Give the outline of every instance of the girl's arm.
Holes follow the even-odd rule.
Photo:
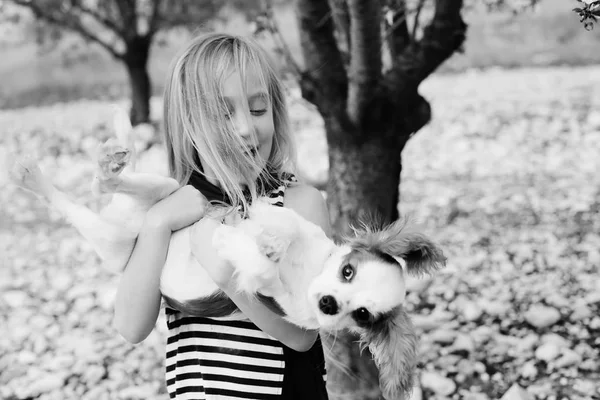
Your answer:
[[[194,242],[202,246],[192,246],[194,251],[198,251],[197,255],[215,282],[229,297],[248,318],[263,331],[293,349],[300,352],[310,350],[316,339],[319,331],[305,330],[287,321],[258,301],[245,294],[238,292],[235,282],[231,277],[232,273],[232,268],[218,256],[211,244],[214,230],[219,226],[219,222],[206,217],[195,225]],[[324,200],[319,191],[309,186],[297,186],[286,190],[285,205],[295,211],[308,220],[321,226],[329,236],[330,228],[327,210]]]
[[[203,215],[207,200],[197,190],[190,186],[184,186],[166,198],[155,204],[148,212],[135,246],[121,279],[118,289],[115,304],[114,325],[121,335],[129,342],[138,343],[144,340],[154,328],[160,308],[161,297],[160,290],[160,279],[172,232],[185,227],[197,221]]]

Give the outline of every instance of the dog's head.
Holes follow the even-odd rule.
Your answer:
[[[320,326],[325,330],[334,331],[348,329],[360,335],[361,341],[369,348],[379,369],[381,387],[386,398],[393,399],[411,390],[413,370],[416,364],[417,338],[410,320],[403,307],[406,292],[405,274],[420,275],[434,271],[445,264],[445,258],[441,250],[424,235],[411,229],[405,220],[399,220],[383,228],[365,227],[361,230],[355,230],[355,237],[345,240],[328,259],[322,272],[311,284],[309,291],[309,299],[314,308]]]

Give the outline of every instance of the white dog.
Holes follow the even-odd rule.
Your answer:
[[[361,342],[369,348],[380,371],[380,384],[387,399],[395,399],[411,390],[413,373],[417,359],[417,336],[403,306],[406,273],[418,275],[431,272],[446,263],[442,251],[423,235],[410,230],[405,220],[383,227],[355,230],[355,236],[337,244],[327,237],[321,228],[301,217],[290,209],[272,206],[258,199],[248,210],[249,218],[239,221],[233,226],[221,225],[214,234],[213,243],[220,256],[233,265],[240,290],[256,295],[291,322],[306,328],[333,331],[348,329],[360,335]],[[122,271],[128,260],[145,214],[152,205],[179,188],[178,181],[163,176],[122,171],[131,160],[131,153],[121,145],[110,141],[103,146],[93,187],[93,191],[114,193],[111,203],[99,215],[73,202],[63,193],[56,189],[32,160],[22,160],[14,164],[11,175],[15,183],[37,194],[65,216],[92,245],[108,267],[115,271]],[[192,254],[192,227],[173,232],[161,280],[161,291],[168,304],[184,312],[210,317],[223,317],[237,312],[235,305],[219,290]],[[132,129],[122,115],[117,120],[117,131],[122,136]]]

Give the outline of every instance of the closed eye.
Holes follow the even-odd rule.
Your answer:
[[[258,110],[250,110],[251,115],[256,116],[261,116],[267,113],[267,109],[260,109]]]

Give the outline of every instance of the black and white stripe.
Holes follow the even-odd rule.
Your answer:
[[[283,346],[280,342],[263,332],[250,321],[228,318],[215,318],[193,317],[167,307],[166,312],[168,331],[166,362],[166,383],[170,398],[181,400],[214,400],[235,398],[250,399],[279,399],[282,392],[285,363]],[[276,206],[283,206],[283,199],[286,185],[282,184],[267,196],[269,202]]]

